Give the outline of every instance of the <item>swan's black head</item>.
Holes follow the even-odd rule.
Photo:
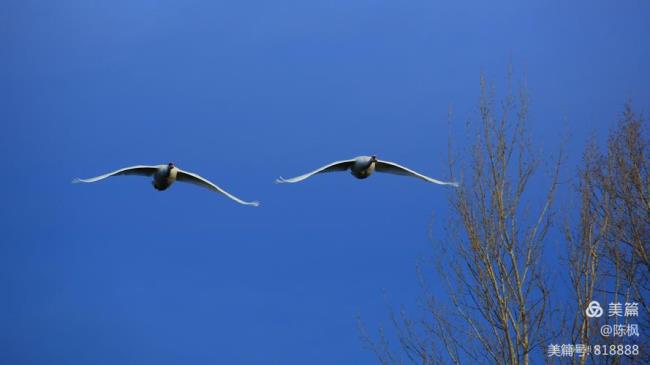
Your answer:
[[[370,159],[371,162],[377,162],[377,158],[376,155],[372,155]]]
[[[168,169],[172,170],[170,169],[174,168],[174,164],[171,162],[169,162],[168,165]]]

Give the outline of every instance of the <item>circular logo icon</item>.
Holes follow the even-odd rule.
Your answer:
[[[603,310],[599,302],[594,300],[589,303],[585,312],[587,316],[587,317],[592,318],[596,317],[597,318],[602,316],[603,312]]]

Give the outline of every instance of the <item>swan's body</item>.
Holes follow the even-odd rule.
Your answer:
[[[152,166],[141,165],[128,167],[95,177],[87,179],[75,178],[72,183],[90,183],[102,180],[112,176],[125,175],[132,175],[153,176],[152,184],[155,189],[162,191],[170,187],[174,182],[179,181],[195,184],[222,194],[243,205],[258,206],[259,202],[255,201],[251,202],[244,201],[227,192],[215,184],[197,174],[179,169],[174,164],[170,163],[169,164]]]
[[[350,171],[352,175],[359,179],[364,179],[368,177],[376,170],[377,160],[370,157],[362,156],[354,159],[350,167]]]
[[[376,159],[376,156],[360,156],[353,159],[337,161],[324,166],[303,175],[288,179],[285,179],[281,177],[276,180],[277,183],[294,183],[302,181],[316,174],[320,173],[340,171],[345,171],[349,169],[352,175],[359,179],[364,179],[368,177],[375,171],[380,172],[402,175],[416,177],[428,182],[441,185],[450,185],[458,188],[458,183],[441,181],[426,176],[393,162]]]

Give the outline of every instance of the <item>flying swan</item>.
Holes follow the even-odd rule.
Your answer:
[[[106,174],[91,178],[85,179],[75,178],[72,183],[93,183],[113,176],[124,175],[132,175],[153,176],[152,184],[154,188],[160,191],[166,190],[176,181],[191,183],[222,194],[235,201],[240,204],[259,207],[259,202],[255,201],[249,202],[244,201],[227,192],[215,184],[197,174],[179,169],[172,162],[162,165],[152,166],[140,165],[123,168]]]
[[[455,182],[447,182],[434,179],[426,176],[393,162],[376,159],[378,158],[374,156],[360,156],[353,159],[338,161],[326,165],[306,174],[292,178],[286,179],[279,177],[275,183],[294,183],[302,181],[316,174],[320,173],[340,171],[345,171],[349,169],[352,175],[359,179],[364,179],[371,175],[374,171],[415,177],[431,183],[442,185],[450,185],[456,187],[460,185]]]

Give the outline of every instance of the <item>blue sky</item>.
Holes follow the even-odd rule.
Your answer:
[[[0,362],[15,364],[215,363],[316,364],[373,363],[374,357],[359,343],[355,317],[361,315],[372,330],[387,320],[386,302],[414,306],[419,293],[414,263],[431,252],[427,229],[430,219],[445,218],[447,189],[398,176],[378,175],[361,182],[345,174],[329,174],[295,185],[273,185],[275,177],[298,175],[332,160],[370,154],[399,162],[437,178],[445,179],[449,108],[455,112],[453,134],[476,115],[481,71],[502,87],[510,62],[518,79],[525,76],[531,96],[531,133],[540,151],[553,151],[563,131],[570,131],[568,171],[577,161],[588,136],[603,137],[621,114],[625,101],[631,99],[637,111],[650,112],[650,48],[648,44],[650,5],[645,1],[494,1],[490,2],[392,1],[55,1],[0,1],[0,161],[3,165],[0,258]],[[205,176],[243,199],[262,201],[260,209],[244,207],[195,186],[178,184],[163,193],[154,190],[145,178],[122,177],[91,185],[71,185],[71,178],[93,176],[127,165],[171,162]]]

